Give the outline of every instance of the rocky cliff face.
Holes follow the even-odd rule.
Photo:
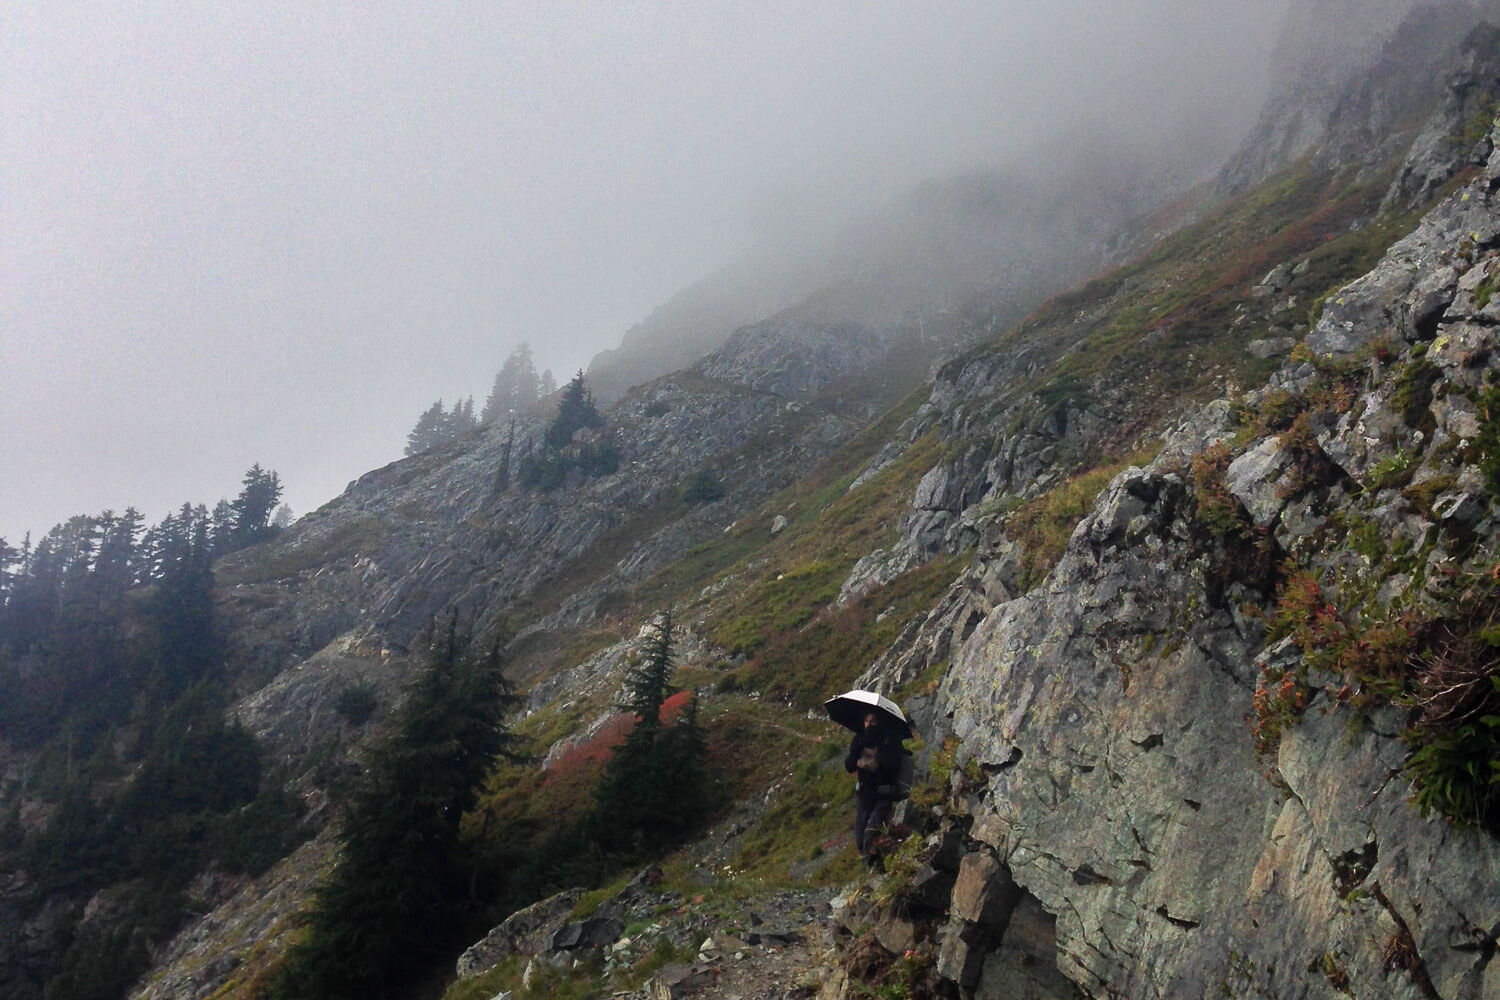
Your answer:
[[[435,616],[455,611],[485,633],[520,606],[526,627],[514,642],[532,648],[606,617],[610,596],[667,565],[812,468],[881,408],[909,390],[921,367],[885,373],[892,347],[864,338],[803,331],[800,341],[788,336],[741,337],[693,370],[642,388],[612,409],[605,435],[619,450],[619,470],[602,478],[579,478],[550,493],[515,486],[517,459],[535,446],[544,428],[539,423],[482,429],[464,440],[369,473],[341,497],[300,522],[274,545],[229,557],[219,569],[224,616],[232,623],[232,656],[249,697],[239,713],[283,761],[306,760],[343,727],[331,707],[344,687],[365,682],[394,697],[413,639]],[[721,500],[695,506],[682,501],[684,485],[706,471],[724,488]],[[863,375],[873,380],[846,400],[817,395],[820,388]],[[528,685],[550,660],[519,659],[516,681]],[[776,365],[762,364],[767,342],[776,348]],[[511,484],[500,486],[509,451]],[[807,364],[785,364],[781,348]]]
[[[1445,92],[1444,70],[1452,65],[1464,34],[1481,16],[1475,5],[1462,0],[1421,3],[1399,0],[1372,4],[1339,1],[1295,5],[1278,52],[1280,78],[1258,123],[1219,177],[1218,186],[1223,193],[1238,192],[1309,153],[1325,166],[1353,163],[1377,165],[1407,147],[1431,104]]]
[[[1417,700],[1359,699],[1375,678],[1319,657],[1320,641],[1284,628],[1286,575],[1303,572],[1320,581],[1330,615],[1366,628],[1395,608],[1440,617],[1450,606],[1446,582],[1491,573],[1496,523],[1486,441],[1495,420],[1479,401],[1500,378],[1500,320],[1486,294],[1500,269],[1500,156],[1491,158],[1482,176],[1447,200],[1369,274],[1338,295],[1307,342],[1313,354],[1289,363],[1246,402],[1250,409],[1296,401],[1300,431],[1257,437],[1222,400],[1180,424],[1155,462],[1118,475],[1074,532],[1063,558],[1037,589],[1013,598],[985,583],[996,555],[981,549],[977,565],[911,646],[939,647],[954,663],[939,692],[933,726],[956,737],[972,783],[955,786],[964,801],[968,873],[952,891],[940,966],[951,980],[988,997],[1018,988],[1000,955],[1011,917],[1039,904],[1060,971],[1087,996],[1437,997],[1472,1000],[1500,995],[1500,845],[1493,831],[1418,814],[1403,733]],[[1277,739],[1265,740],[1267,688],[1297,686]],[[1207,527],[1216,490],[1244,536]],[[866,679],[888,683],[901,663],[886,661]],[[1016,936],[1031,934],[1038,924],[1017,917]]]

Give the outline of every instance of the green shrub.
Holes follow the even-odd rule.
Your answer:
[[[1152,458],[1152,451],[1142,451],[1123,458],[1111,460],[1073,476],[1034,500],[1023,504],[1006,517],[1005,526],[1007,534],[1023,546],[1019,582],[1022,591],[1030,590],[1042,581],[1061,557],[1076,525],[1090,513],[1099,494],[1120,471],[1133,464],[1143,464]]]
[[[1500,714],[1485,716],[1451,729],[1412,727],[1403,736],[1413,750],[1404,768],[1413,783],[1412,800],[1424,818],[1435,813],[1463,826],[1481,825],[1493,831],[1500,831]]]
[[[1476,401],[1480,428],[1475,441],[1475,449],[1477,453],[1477,464],[1484,478],[1491,497],[1500,497],[1500,388],[1491,387],[1481,391]]]
[[[1415,470],[1410,459],[1403,450],[1398,449],[1395,454],[1378,462],[1370,468],[1367,477],[1367,486],[1372,491],[1390,488],[1404,487],[1410,480]]]
[[[1392,396],[1392,404],[1409,426],[1429,432],[1435,424],[1435,420],[1429,409],[1433,400],[1432,386],[1441,378],[1441,373],[1437,366],[1425,358],[1417,358],[1404,365],[1396,379],[1396,386]]]
[[[697,473],[686,485],[683,490],[683,501],[690,506],[696,506],[716,502],[724,497],[724,489],[721,483],[709,472],[705,470]]]
[[[341,691],[335,706],[338,713],[352,725],[361,726],[372,717],[378,705],[376,694],[373,685],[364,682],[348,685]]]

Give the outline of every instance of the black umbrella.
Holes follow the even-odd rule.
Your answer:
[[[898,735],[900,739],[909,739],[913,737],[911,725],[902,711],[893,701],[877,693],[865,690],[855,689],[825,701],[825,708],[831,720],[856,732],[863,732],[865,716],[872,711],[881,717],[883,728]]]

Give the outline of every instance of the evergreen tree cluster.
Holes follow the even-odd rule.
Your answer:
[[[445,411],[441,398],[420,415],[408,438],[403,455],[412,456],[448,443],[477,428],[480,421],[474,416],[474,406],[472,396],[455,403],[451,411]]]
[[[635,727],[611,756],[595,789],[591,807],[581,820],[557,832],[524,864],[512,883],[509,899],[512,909],[567,887],[599,885],[619,872],[682,843],[704,824],[715,805],[705,737],[698,723],[696,698],[673,723],[662,720],[662,707],[675,692],[671,679],[674,667],[671,614],[663,612],[653,622],[640,661],[625,678],[623,707],[635,717]]]
[[[503,676],[498,642],[481,655],[454,618],[429,640],[426,666],[413,679],[393,727],[376,746],[342,825],[342,858],[331,876],[319,887],[307,935],[283,969],[275,991],[281,997],[314,1000],[378,996],[421,975],[459,939],[465,916],[478,910],[477,860],[460,834],[460,819],[473,807],[479,787],[499,757],[513,754],[514,737],[502,725],[503,714],[516,700]]]
[[[538,374],[535,368],[531,349],[528,343],[522,342],[508,357],[495,377],[490,393],[486,400],[480,419],[482,424],[495,425],[515,417],[556,391],[555,380],[550,369]]]
[[[556,416],[546,431],[540,448],[534,448],[519,461],[519,479],[522,485],[530,489],[552,490],[567,484],[570,474],[582,478],[612,475],[618,469],[619,451],[614,442],[598,434],[579,434],[584,431],[597,431],[604,426],[604,419],[593,402],[592,395],[585,382],[583,373],[580,369],[562,391]]]
[[[498,425],[514,419],[542,399],[556,392],[556,383],[550,369],[537,374],[529,344],[523,341],[507,358],[495,376],[490,392],[477,417],[472,396],[454,403],[452,410],[446,410],[441,398],[421,414],[408,436],[404,454],[409,457],[448,443],[481,426]]]
[[[240,495],[211,513],[202,505],[186,504],[150,528],[136,509],[70,518],[32,545],[28,536],[18,549],[0,540],[0,739],[28,755],[20,782],[2,789],[8,811],[0,817],[0,870],[25,870],[29,875],[27,908],[55,905],[57,897],[85,900],[109,886],[129,886],[121,919],[84,925],[56,966],[40,970],[32,996],[61,1000],[117,997],[148,962],[149,948],[174,929],[182,913],[183,890],[203,866],[256,871],[284,853],[294,841],[302,809],[279,791],[263,793],[260,754],[250,734],[224,718],[221,639],[214,618],[213,559],[272,535],[271,512],[281,496],[279,478],[256,465],[247,474]],[[20,822],[21,799],[51,806],[47,824],[27,829]]]
[[[255,465],[246,473],[241,491],[233,501],[220,501],[211,514],[204,505],[186,504],[148,528],[136,508],[73,517],[51,529],[34,547],[28,535],[18,550],[0,538],[0,735],[24,747],[36,747],[53,735],[66,716],[88,729],[123,721],[143,689],[159,700],[176,696],[205,674],[215,647],[212,625],[212,563],[215,558],[273,537],[279,529],[271,522],[283,490],[278,475]]]

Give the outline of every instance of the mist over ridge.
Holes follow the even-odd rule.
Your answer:
[[[58,6],[15,15],[5,36],[7,194],[2,207],[7,390],[0,410],[5,468],[27,469],[0,486],[0,531],[19,538],[75,513],[134,504],[147,514],[226,494],[251,461],[280,470],[299,514],[324,502],[352,478],[396,455],[409,422],[435,399],[483,393],[485,379],[520,339],[538,346],[538,362],[564,377],[681,289],[735,258],[777,212],[834,232],[846,210],[868,211],[920,180],[1012,161],[1072,121],[1128,121],[1167,145],[1210,122],[1248,124],[1280,8],[1143,2],[1065,4],[1044,15],[998,4],[872,9],[864,4],[667,7],[548,4],[265,13],[228,3],[211,16],[134,5],[87,17]],[[844,204],[828,217],[825,190]]]
[[[913,208],[913,185],[959,186],[1000,170],[1055,176],[1058,151],[1095,169],[1101,193],[1123,182],[1115,144],[1126,139],[1135,174],[1169,187],[1198,180],[1232,149],[1258,109],[1284,7],[1142,1],[1059,5],[1045,16],[999,4],[873,9],[860,5],[602,9],[546,5],[263,15],[230,4],[214,16],[162,15],[149,3],[86,19],[57,8],[15,17],[6,45],[12,128],[0,143],[14,171],[3,209],[6,388],[0,407],[5,467],[27,470],[0,486],[0,532],[15,538],[79,512],[136,505],[148,514],[229,494],[250,461],[280,470],[298,514],[321,504],[355,476],[396,456],[407,426],[436,397],[482,396],[489,375],[522,339],[559,378],[634,337],[718,280],[745,285],[693,323],[733,330],[849,278],[848,244],[906,234],[917,249],[882,249],[884,268],[928,289],[935,245],[964,243]],[[962,287],[984,279],[983,255],[943,260],[972,267]],[[1317,19],[1332,7],[1296,4]]]

